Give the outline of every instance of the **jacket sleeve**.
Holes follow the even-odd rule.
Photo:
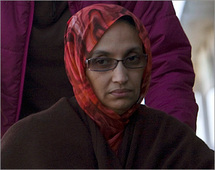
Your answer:
[[[135,14],[143,23],[148,31],[151,43],[152,57],[152,71],[151,84],[145,100],[146,104],[151,107],[161,110],[175,117],[188,125],[193,129],[196,130],[196,122],[198,107],[196,103],[193,91],[194,80],[195,76],[191,59],[191,46],[184,32],[176,15],[171,1],[140,1],[136,2],[129,1],[125,2],[121,2],[121,5],[125,7]]]
[[[1,63],[1,109],[1,133],[2,137],[7,130],[11,126],[19,119],[19,114],[21,107],[22,95],[24,83],[25,74],[25,70],[27,59],[28,46],[30,38],[31,29],[31,25],[33,21],[34,3],[33,1],[1,1]]]

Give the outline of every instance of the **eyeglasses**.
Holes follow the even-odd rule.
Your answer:
[[[141,55],[136,55],[127,57],[121,60],[119,60],[111,58],[105,57],[101,57],[86,59],[86,65],[88,69],[92,71],[103,72],[115,69],[120,61],[122,61],[123,65],[127,68],[132,69],[144,68],[146,66],[147,60],[147,54],[143,54]]]

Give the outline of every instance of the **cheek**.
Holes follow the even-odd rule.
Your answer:
[[[107,88],[108,81],[108,77],[103,74],[101,75],[100,73],[89,71],[87,71],[86,74],[89,81],[91,85],[91,86],[98,98],[100,98],[100,97],[105,90],[106,86]]]
[[[139,96],[141,92],[141,88],[143,77],[143,71],[139,71],[141,72],[137,72],[137,74],[133,74],[133,76],[131,77],[134,89],[135,89],[135,96],[138,97],[139,97]]]
[[[139,71],[138,73],[137,71],[135,75],[134,73],[131,77],[132,81],[136,87],[142,87],[141,86],[143,78],[143,71]],[[141,88],[137,88],[139,89]]]

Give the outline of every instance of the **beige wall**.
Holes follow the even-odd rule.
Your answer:
[[[196,74],[196,78],[194,87],[194,91],[196,95],[197,102],[199,106],[199,109],[197,121],[197,135],[205,141],[210,147],[214,149],[214,96],[214,92],[212,93],[211,92],[214,87],[215,68],[214,45],[214,6],[215,2],[206,0],[202,1],[198,0],[187,0],[185,2],[183,12],[181,18],[181,23],[184,29],[184,30],[188,37],[192,46],[192,59],[194,66],[194,70]],[[213,95],[210,96],[209,92]]]

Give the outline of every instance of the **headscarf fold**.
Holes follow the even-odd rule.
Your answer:
[[[122,140],[123,136],[123,132],[126,125],[129,121],[130,116],[135,112],[139,106],[146,93],[149,86],[150,79],[151,65],[151,58],[150,43],[147,32],[145,28],[137,18],[137,17],[126,9],[120,6],[111,4],[95,4],[84,8],[71,17],[67,23],[64,40],[65,46],[65,52],[64,56],[65,66],[68,78],[73,87],[75,97],[77,101],[80,106],[91,119],[95,121],[99,128],[101,132],[114,152],[117,152],[119,146]],[[148,56],[147,63],[143,76],[139,100],[126,112],[121,116],[116,113],[112,110],[103,105],[99,100],[95,94],[86,76],[86,68],[85,61],[87,57],[101,38],[105,32],[109,29],[111,25],[123,16],[128,16],[132,17],[136,25],[136,28],[139,33],[139,36],[142,41],[143,45]]]

